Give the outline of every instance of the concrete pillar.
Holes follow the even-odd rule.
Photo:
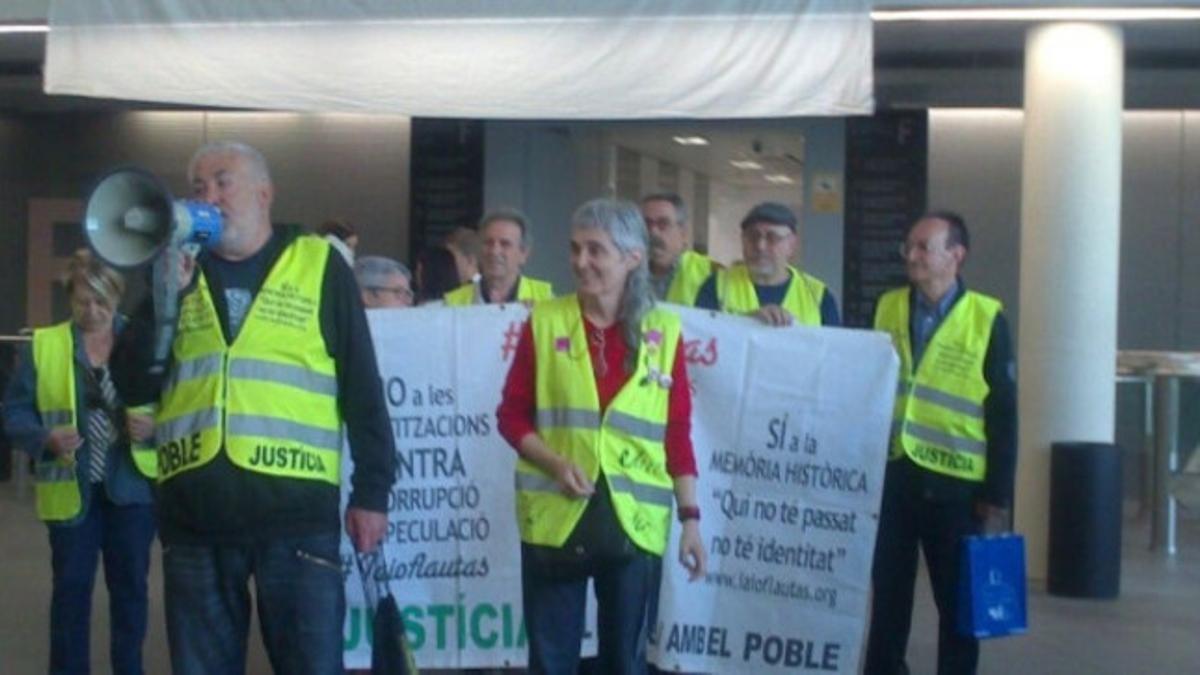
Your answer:
[[[1035,579],[1045,579],[1049,504],[1050,443],[1057,441],[1112,442],[1114,433],[1123,89],[1123,41],[1119,28],[1110,25],[1063,23],[1034,26],[1027,35],[1025,62],[1025,97],[1020,264],[1020,327],[1018,339],[1019,453],[1015,507],[1017,530],[1026,535],[1029,576]]]

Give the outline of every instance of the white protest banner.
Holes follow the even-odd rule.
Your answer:
[[[863,331],[766,328],[745,319],[681,309],[693,393],[693,434],[700,473],[701,529],[710,553],[710,575],[690,586],[676,560],[678,533],[671,534],[652,658],[665,668],[726,673],[857,670],[897,364],[887,336]],[[389,526],[385,549],[392,592],[397,595],[419,665],[424,668],[522,666],[527,656],[522,623],[519,542],[514,513],[513,474],[515,454],[497,432],[494,413],[527,310],[521,305],[372,311],[369,318],[400,461],[389,503]],[[361,584],[348,541],[343,541],[343,562],[346,572],[345,664],[349,668],[368,667],[371,657]]]
[[[521,304],[448,310],[441,308],[370,311],[368,315],[397,450],[397,477],[389,498],[389,520],[385,550],[390,589],[396,595],[420,668],[473,667],[523,665],[527,657],[522,615],[519,539],[515,520],[513,480],[515,453],[497,433],[495,412],[527,310]],[[345,665],[349,668],[370,667],[369,622],[364,607],[362,586],[349,541],[343,536],[343,563],[346,573]],[[344,476],[350,476],[349,460],[343,466]],[[344,479],[343,500],[349,485]]]
[[[652,631],[651,659],[667,670],[722,673],[858,672],[869,595],[871,567],[898,366],[889,338],[881,333],[837,329],[769,328],[749,319],[681,308],[693,393],[692,433],[699,471],[698,496],[703,517],[701,528],[709,553],[707,577],[690,584],[677,561],[678,533],[673,531],[665,560],[659,617]]]

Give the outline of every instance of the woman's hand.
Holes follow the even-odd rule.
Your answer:
[[[681,512],[690,511],[690,516],[683,521],[679,550],[679,562],[689,571],[689,580],[694,581],[706,573],[706,551],[699,530],[699,513],[696,495],[696,477],[692,475],[680,475],[673,478],[673,486],[676,503]]]
[[[706,551],[699,530],[698,520],[688,519],[682,525],[679,549],[679,561],[689,572],[689,581],[694,581],[706,574]]]
[[[555,480],[561,492],[568,497],[578,499],[588,498],[595,492],[595,486],[584,471],[573,462],[549,448],[537,433],[528,433],[519,442],[519,451],[522,457],[531,462]]]
[[[579,499],[590,498],[595,490],[594,484],[577,464],[562,458],[557,464],[553,475],[561,491],[568,497]]]
[[[83,444],[83,439],[74,428],[58,428],[49,432],[46,441],[46,446],[55,457],[61,460],[73,461],[75,451]]]
[[[155,426],[153,417],[146,414],[129,412],[126,416],[127,422],[126,424],[128,433],[131,439],[136,442],[143,443],[153,440]]]

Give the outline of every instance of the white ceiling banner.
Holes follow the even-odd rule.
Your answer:
[[[873,109],[871,0],[359,0],[54,0],[50,9],[45,74],[46,93],[219,107],[326,112],[381,112],[433,117],[556,119],[734,118],[869,114]]]

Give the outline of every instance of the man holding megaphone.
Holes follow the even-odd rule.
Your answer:
[[[164,376],[153,376],[154,323],[148,302],[124,335],[113,357],[124,365],[118,386],[130,404],[158,402],[159,499],[167,623],[173,671],[179,675],[243,670],[249,611],[248,579],[253,576],[264,644],[276,673],[341,673],[343,600],[339,521],[340,454],[344,429],[355,465],[345,527],[357,550],[370,551],[378,545],[386,529],[386,500],[394,472],[394,448],[368,327],[353,273],[324,240],[270,224],[274,189],[265,158],[248,144],[224,141],[204,145],[194,155],[187,171],[194,198],[217,208],[223,225],[217,241],[181,266],[178,320]],[[137,236],[127,224],[112,237]],[[120,204],[124,214],[135,204]]]

